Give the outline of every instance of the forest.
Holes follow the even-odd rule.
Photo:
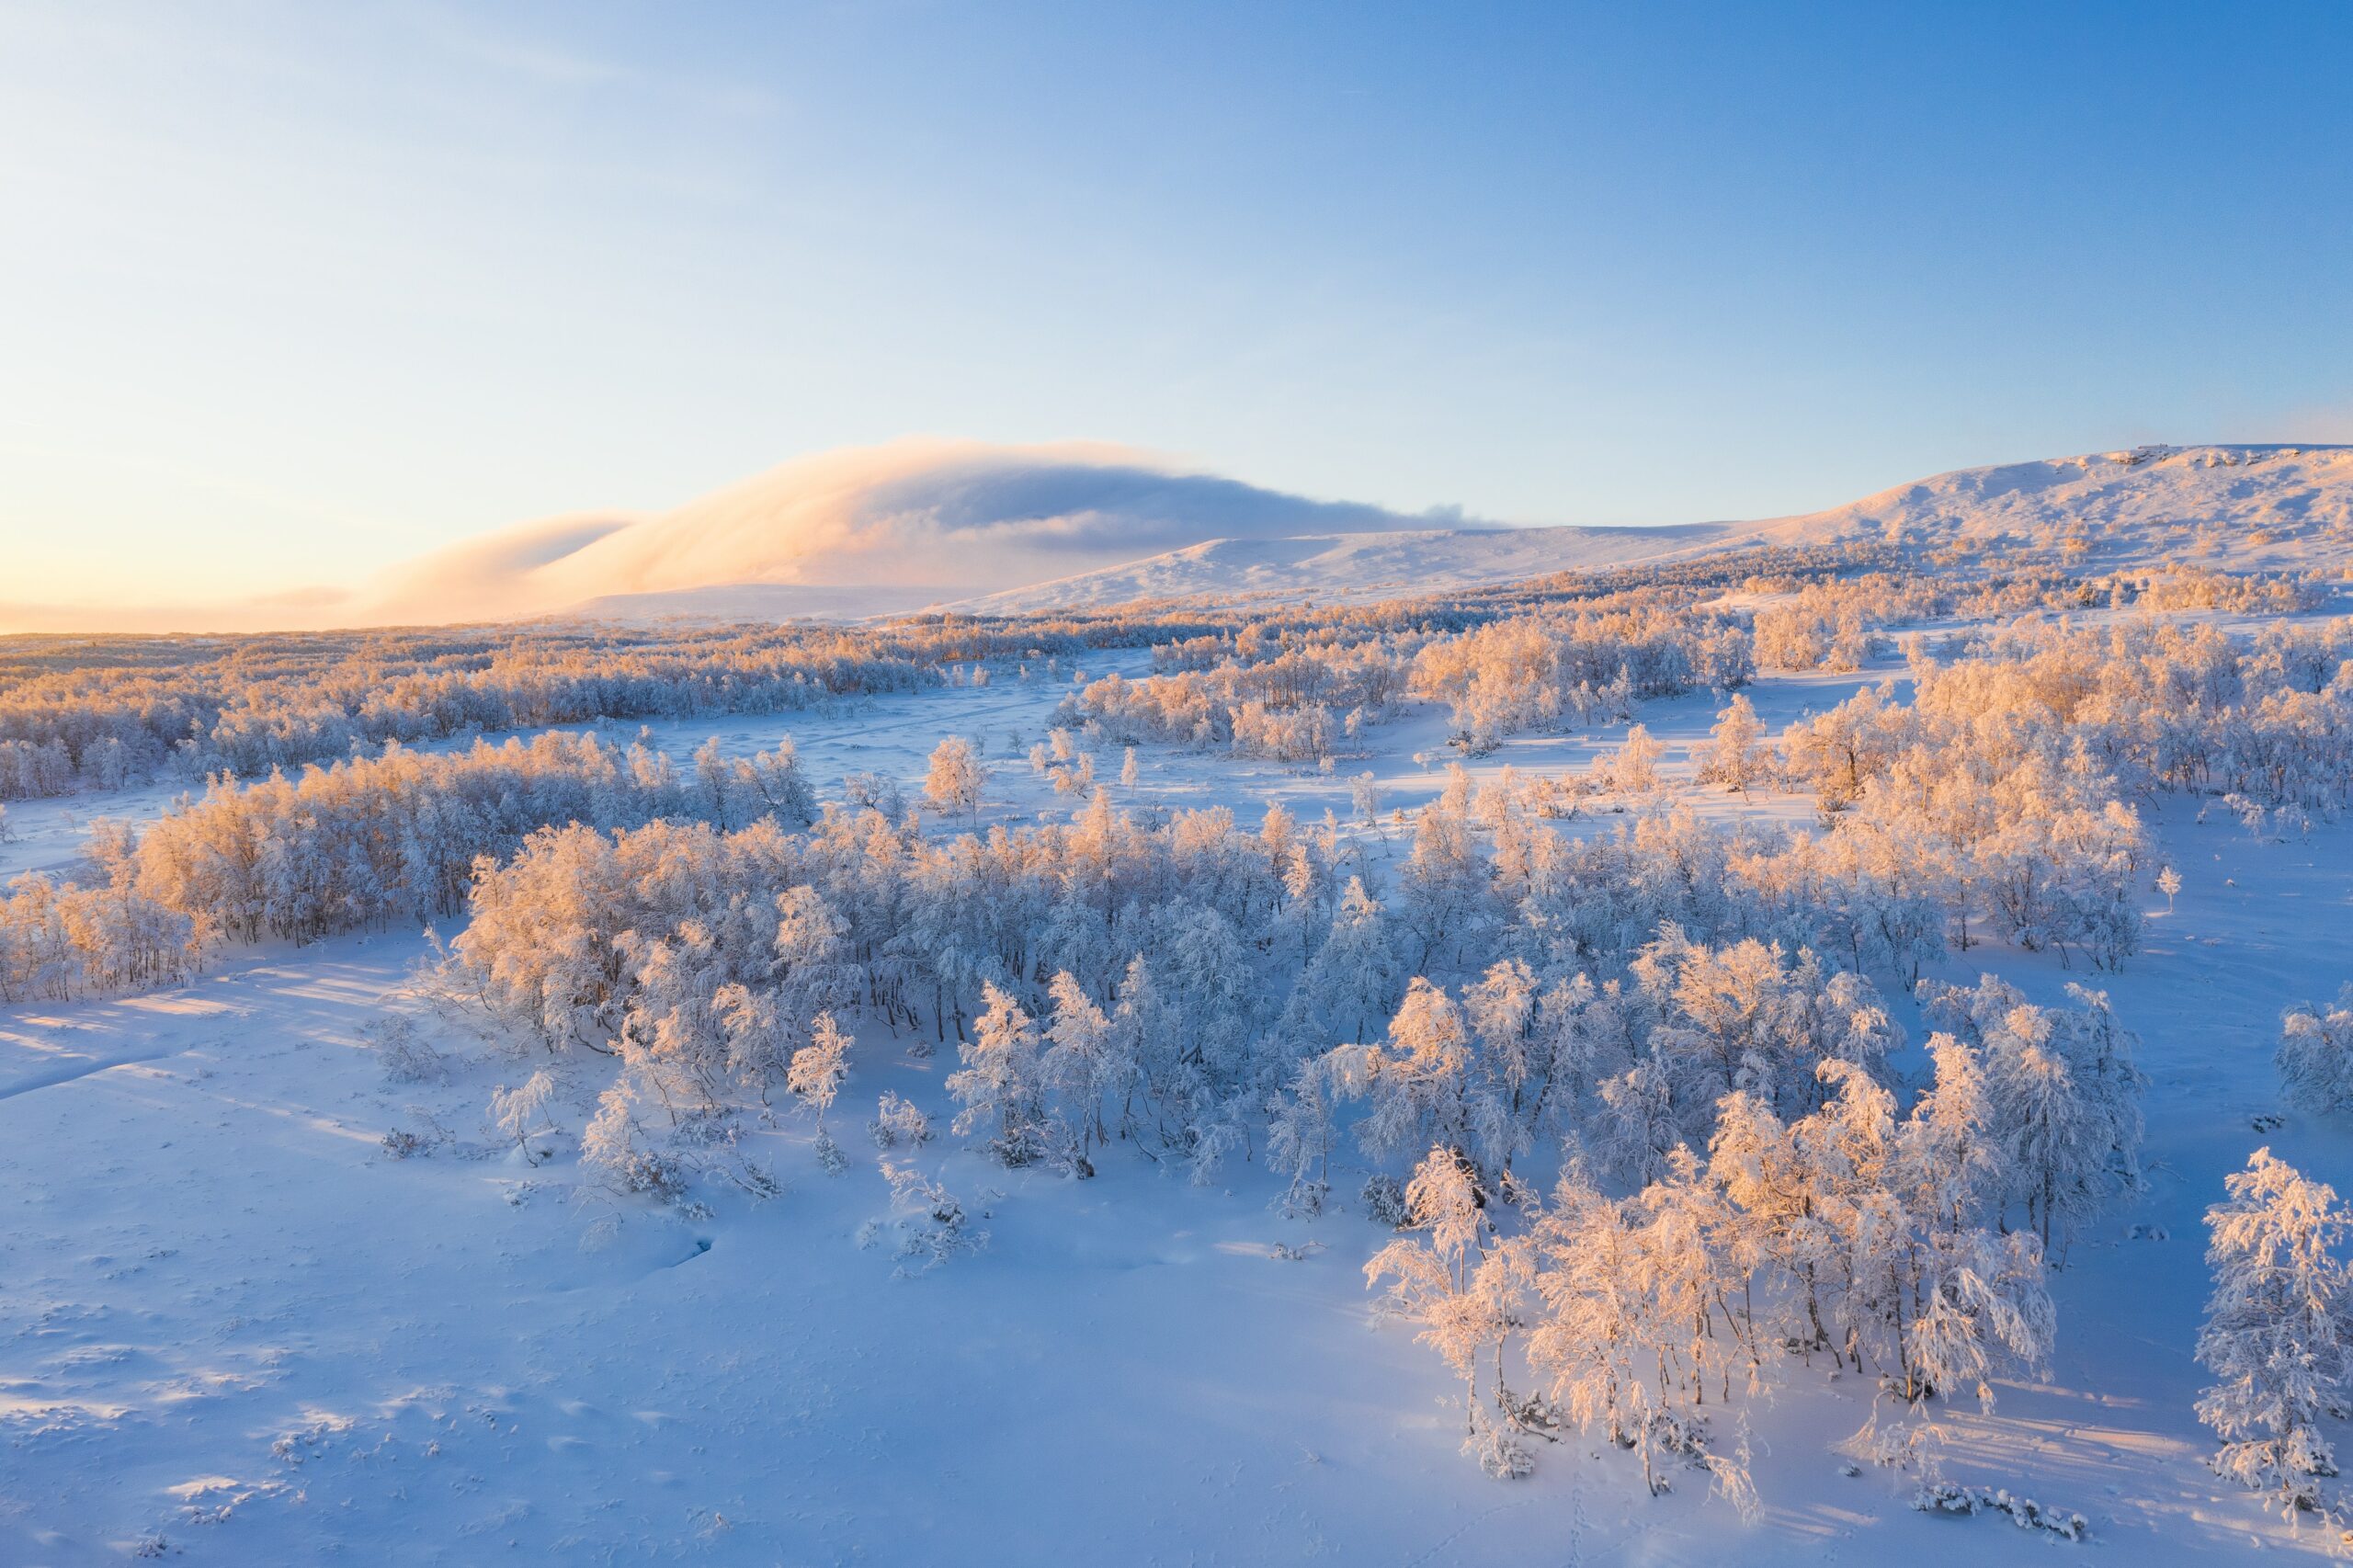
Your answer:
[[[264,955],[423,933],[364,1035],[387,1086],[441,1098],[381,1129],[381,1157],[402,1165],[495,1156],[596,1199],[599,1227],[665,1212],[694,1225],[869,1166],[891,1197],[860,1233],[907,1278],[980,1266],[992,1173],[1122,1191],[1157,1176],[1202,1193],[1255,1186],[1302,1260],[1360,1234],[1367,1300],[1437,1357],[1462,1451],[1501,1481],[1539,1473],[1564,1443],[1599,1441],[1654,1495],[1688,1477],[1745,1521],[1774,1505],[1753,1460],[1782,1400],[1859,1379],[1878,1393],[1838,1455],[1913,1477],[1910,1506],[2081,1538],[2084,1504],[1949,1480],[1969,1437],[1951,1413],[2048,1380],[2069,1329],[2059,1284],[2148,1196],[2147,1074],[2129,995],[2152,916],[2185,886],[2154,821],[2184,812],[2268,844],[2325,833],[2353,803],[2353,629],[2318,615],[2311,583],[2182,569],[2095,578],[1915,571],[1854,548],[1601,573],[1347,609],[1220,600],[1005,621],[929,617],[868,627],[420,633],[7,646],[0,767],[22,813],[57,799],[88,822],[73,854],[0,892],[0,1006],[95,1004],[190,986]],[[2212,1197],[2213,1303],[2198,1344],[2215,1471],[2343,1536],[2325,1427],[2348,1396],[2342,1210],[2334,1193],[2264,1151]],[[2353,1001],[2295,1005],[2275,1028],[2282,1099],[2317,1117],[2353,1107]],[[812,766],[794,732],[853,738],[893,700],[1029,717],[935,733],[895,767]],[[888,1058],[921,1075],[850,1105]],[[2005,976],[2020,960],[2056,970],[2033,996]],[[1431,736],[1399,790],[1397,733]],[[766,714],[746,743],[695,729]],[[449,1096],[472,1094],[479,1136],[451,1125]]]

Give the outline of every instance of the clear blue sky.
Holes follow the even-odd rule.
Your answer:
[[[9,598],[176,597],[339,578],[488,527],[568,510],[663,507],[803,451],[915,433],[1135,442],[1260,483],[1415,509],[1443,503],[1508,521],[1660,521],[1805,510],[1944,468],[2155,439],[2353,437],[2353,5],[1549,6],[847,4],[801,6],[0,4],[0,565]]]

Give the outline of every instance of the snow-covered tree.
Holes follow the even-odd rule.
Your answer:
[[[1404,1189],[1410,1234],[1388,1244],[1364,1267],[1368,1285],[1388,1281],[1384,1308],[1424,1325],[1416,1339],[1435,1348],[1464,1384],[1465,1449],[1499,1479],[1523,1475],[1529,1467],[1526,1453],[1486,1415],[1478,1385],[1484,1354],[1496,1371],[1495,1403],[1507,1408],[1511,1398],[1500,1383],[1504,1344],[1517,1324],[1510,1304],[1518,1292],[1517,1247],[1491,1242],[1483,1198],[1460,1153],[1441,1147],[1429,1150]]]
[[[932,1135],[929,1119],[921,1108],[892,1091],[885,1091],[880,1097],[876,1115],[869,1123],[869,1132],[879,1149],[887,1150],[902,1146],[913,1148],[929,1141]]]
[[[985,787],[985,772],[969,740],[952,736],[943,739],[930,755],[925,784],[925,796],[940,812],[961,812],[975,822]]]
[[[1461,1152],[1468,1142],[1467,1075],[1471,1061],[1470,1040],[1459,1006],[1443,989],[1417,977],[1411,983],[1382,1041],[1369,1047],[1343,1046],[1333,1051],[1335,1083],[1350,1097],[1368,1097],[1370,1107],[1357,1127],[1358,1137],[1369,1156],[1382,1160],[1405,1150],[1438,1145]]]
[[[1667,1077],[1655,1060],[1646,1060],[1598,1085],[1598,1105],[1586,1135],[1586,1144],[1605,1171],[1636,1187],[1645,1186],[1664,1173],[1667,1154],[1682,1141]]]
[[[1608,773],[1612,787],[1626,793],[1643,793],[1657,788],[1660,781],[1656,767],[1665,749],[1643,725],[1638,723],[1631,726],[1608,762]]]
[[[1736,694],[1727,707],[1720,711],[1706,745],[1699,753],[1698,777],[1703,781],[1720,783],[1727,790],[1747,795],[1753,785],[1765,781],[1769,775],[1771,750],[1751,700],[1744,694]]]
[[[1330,1156],[1338,1136],[1335,1096],[1330,1079],[1335,1067],[1327,1058],[1313,1057],[1297,1063],[1290,1085],[1274,1098],[1267,1130],[1267,1162],[1271,1169],[1288,1176],[1288,1187],[1277,1205],[1286,1218],[1314,1219],[1323,1213],[1330,1192]]]
[[[1081,1154],[1092,1146],[1109,1142],[1103,1113],[1107,1103],[1124,1104],[1141,1074],[1141,1065],[1126,1050],[1131,1040],[1088,995],[1068,971],[1057,972],[1049,989],[1054,1009],[1046,1031],[1049,1043],[1041,1065],[1048,1081],[1074,1110],[1081,1139]]]
[[[1047,1153],[1051,1141],[1046,1110],[1040,1037],[1033,1021],[1010,994],[991,983],[983,985],[985,1006],[970,1040],[959,1046],[962,1068],[948,1077],[946,1088],[962,1108],[952,1126],[959,1135],[985,1134],[985,1149],[1005,1165],[1018,1166],[1033,1163]]]
[[[813,1111],[819,1138],[825,1136],[824,1117],[848,1074],[849,1035],[839,1028],[830,1010],[817,1013],[811,1030],[811,1042],[792,1054],[787,1078],[787,1089]]]
[[[490,1102],[490,1119],[500,1135],[514,1144],[530,1165],[538,1165],[540,1153],[531,1146],[533,1139],[555,1131],[550,1113],[557,1092],[554,1080],[544,1069],[533,1072],[517,1088],[501,1087],[494,1092]]]
[[[2289,1517],[2330,1507],[2320,1483],[2337,1472],[2332,1446],[2321,1425],[2325,1417],[2344,1415],[2349,1403],[2347,1268],[2338,1250],[2352,1221],[2331,1187],[2303,1176],[2266,1149],[2254,1153],[2245,1170],[2226,1177],[2227,1199],[2208,1210],[2208,1259],[2216,1279],[2197,1347],[2198,1360],[2220,1380],[2200,1396],[2197,1414],[2223,1441],[2211,1461],[2218,1474],[2273,1495]]]
[[[1309,1010],[1320,1028],[1358,1042],[1392,1013],[1403,994],[1406,980],[1383,907],[1367,890],[1361,878],[1350,877],[1328,931],[1296,989],[1297,1005]]]
[[[1643,1285],[1647,1270],[1637,1221],[1628,1206],[1604,1196],[1574,1163],[1563,1176],[1532,1234],[1537,1261],[1532,1283],[1546,1310],[1529,1335],[1529,1358],[1565,1421],[1587,1432],[1598,1427],[1612,1443],[1641,1449],[1647,1489],[1655,1494],[1664,1488],[1655,1470],[1655,1435],[1665,1380],[1657,1375],[1653,1303]]]
[[[1927,1010],[1977,1043],[1985,1101],[2001,1146],[2002,1205],[2018,1204],[2047,1247],[2119,1199],[2140,1189],[2139,1148],[2143,1130],[2141,1097],[2146,1080],[2132,1062],[2131,1037],[2118,1025],[2105,994],[2070,985],[2072,1009],[2029,1005],[2017,989],[1989,974],[1973,988],[1923,986]]]
[[[2353,986],[2347,986],[2334,1004],[2319,1006],[2302,1003],[2284,1013],[2275,1060],[2284,1095],[2290,1103],[2315,1115],[2333,1115],[2353,1108]]]

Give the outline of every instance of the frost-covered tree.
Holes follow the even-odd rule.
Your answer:
[[[780,736],[774,747],[753,756],[747,769],[738,774],[738,783],[757,800],[762,810],[790,826],[806,826],[814,823],[818,814],[813,790],[799,762],[797,747],[791,736]]]
[[[1074,1110],[1080,1132],[1082,1155],[1089,1147],[1109,1142],[1103,1113],[1107,1103],[1124,1104],[1141,1074],[1141,1065],[1129,1051],[1131,1041],[1066,970],[1056,974],[1049,989],[1054,1011],[1046,1030],[1049,1044],[1041,1064],[1047,1079]]]
[[[1404,992],[1405,976],[1383,907],[1367,890],[1361,878],[1350,877],[1328,931],[1295,991],[1298,1007],[1312,1010],[1313,1020],[1326,1031],[1359,1042],[1392,1013]]]
[[[1382,1041],[1370,1046],[1341,1046],[1332,1052],[1334,1081],[1346,1096],[1367,1098],[1370,1105],[1357,1127],[1358,1139],[1370,1156],[1382,1160],[1408,1149],[1441,1146],[1461,1152],[1468,1142],[1467,1076],[1471,1060],[1470,1040],[1461,1008],[1443,989],[1417,976],[1410,984]]]
[[[1331,1075],[1335,1067],[1327,1058],[1310,1058],[1298,1063],[1289,1086],[1273,1099],[1267,1131],[1267,1162],[1271,1169],[1288,1176],[1288,1185],[1277,1206],[1287,1219],[1314,1219],[1323,1213],[1329,1196],[1330,1155],[1339,1135]]]
[[[2070,985],[2074,1008],[2029,1005],[2017,989],[1989,974],[1972,988],[1925,985],[1922,994],[1927,1011],[1976,1043],[1985,1098],[2001,1149],[2002,1208],[2018,1205],[2047,1247],[2114,1202],[2141,1189],[2139,1149],[2144,1127],[2140,1101],[2146,1081],[2132,1062],[2131,1036],[2119,1026],[2104,994]]]
[[[1538,981],[1525,960],[1511,958],[1491,965],[1480,981],[1462,989],[1462,1007],[1477,1047],[1470,1095],[1470,1128],[1473,1152],[1487,1169],[1501,1173],[1535,1146],[1536,1122],[1545,1102],[1552,1072],[1549,1039],[1538,1031]]]
[[[540,1153],[532,1147],[532,1139],[555,1131],[550,1113],[557,1090],[552,1078],[544,1069],[534,1072],[521,1085],[511,1089],[502,1086],[494,1093],[490,1104],[490,1119],[502,1137],[514,1144],[530,1165],[538,1165]]]
[[[813,1111],[819,1139],[825,1137],[824,1117],[848,1074],[849,1035],[839,1028],[831,1011],[818,1012],[812,1027],[810,1043],[792,1053],[787,1078],[787,1089]]]
[[[959,1135],[983,1134],[990,1155],[1009,1166],[1027,1165],[1044,1156],[1051,1145],[1039,1032],[1030,1017],[1010,995],[992,983],[983,985],[985,1005],[970,1040],[959,1046],[962,1069],[948,1077],[946,1088],[962,1108],[952,1124]]]
[[[2013,1368],[2045,1376],[2056,1335],[2056,1313],[2047,1291],[2040,1241],[2027,1232],[1999,1234],[1980,1227],[1956,1231],[1931,1229],[1924,1238],[1912,1232],[1910,1321],[1904,1326],[1903,1368],[1906,1394],[1915,1401],[1931,1394],[1973,1390],[1982,1408],[1993,1406],[1992,1381],[1998,1372]]]
[[[1497,1426],[1478,1390],[1483,1358],[1495,1372],[1494,1405],[1507,1411],[1515,1403],[1502,1382],[1505,1344],[1518,1323],[1511,1306],[1521,1287],[1520,1247],[1494,1241],[1475,1177],[1459,1153],[1439,1146],[1424,1156],[1405,1189],[1408,1235],[1386,1244],[1364,1267],[1369,1286],[1389,1281],[1383,1307],[1423,1324],[1417,1340],[1436,1349],[1464,1385],[1465,1448],[1493,1476],[1511,1478],[1528,1473],[1529,1460],[1507,1429]]]
[[[1646,999],[1657,1009],[1661,1021],[1649,1032],[1648,1050],[1666,1076],[1675,1105],[1695,1140],[1702,1138],[1718,1099],[1737,1088],[1767,1095],[1784,1114],[1800,1114],[1821,1102],[1823,1080],[1816,1070],[1825,1059],[1850,1062],[1883,1078],[1885,1059],[1901,1040],[1875,988],[1861,975],[1832,969],[1809,949],[1791,955],[1753,938],[1719,949],[1696,942],[1670,922],[1631,966]]]
[[[2333,1115],[2353,1108],[2353,986],[2347,986],[2334,1004],[2319,1006],[2302,1003],[2284,1013],[2275,1062],[2285,1097],[2296,1107],[2317,1115]]]
[[[1981,1216],[1999,1208],[2006,1178],[2004,1146],[1993,1120],[1995,1114],[1977,1051],[1966,1042],[1942,1032],[1931,1037],[1926,1047],[1934,1067],[1932,1084],[1922,1092],[1904,1127],[1897,1152],[1894,1177],[1908,1207],[1936,1228],[1950,1233],[1977,1223]]]
[[[2057,1225],[2095,1213],[2105,1200],[2106,1151],[2099,1145],[2094,1111],[2071,1062],[2048,1042],[2029,1038],[1996,1055],[1989,1084],[1999,1126],[2005,1130],[2013,1190],[2022,1199],[2029,1217],[2047,1246]]]
[[[1667,1155],[1682,1141],[1668,1079],[1655,1060],[1645,1060],[1599,1085],[1596,1111],[1586,1135],[1586,1144],[1603,1169],[1635,1187],[1645,1186],[1664,1173]]]
[[[897,1164],[885,1159],[880,1166],[891,1188],[899,1235],[897,1278],[907,1278],[928,1273],[957,1255],[986,1248],[990,1233],[972,1229],[962,1203],[938,1177],[926,1175],[912,1164]]]
[[[2200,1396],[2197,1414],[2223,1441],[2211,1461],[2216,1473],[2271,1494],[2289,1517],[2328,1507],[2320,1482],[2337,1473],[2332,1446],[2320,1422],[2345,1414],[2348,1403],[2347,1268],[2337,1252],[2352,1221],[2331,1187],[2303,1176],[2264,1148],[2254,1153],[2245,1170],[2226,1177],[2227,1199],[2208,1210],[2209,1260],[2216,1280],[2197,1346],[2198,1360],[2220,1380]]]
[[[943,812],[961,812],[975,822],[985,787],[985,770],[969,740],[953,736],[943,739],[930,755],[924,792],[934,808]]]
[[[778,918],[771,948],[777,963],[771,987],[780,1011],[789,1024],[809,1028],[818,1013],[854,1007],[860,994],[860,974],[853,960],[848,940],[849,922],[816,888],[805,884],[789,889],[775,901]]]
[[[1665,749],[1641,723],[1631,726],[1623,741],[1609,759],[1608,773],[1613,788],[1628,793],[1643,793],[1657,788],[1660,781],[1656,767]]]
[[[1493,883],[1493,867],[1480,852],[1474,824],[1468,812],[1467,783],[1460,790],[1452,789],[1415,817],[1413,847],[1399,876],[1399,919],[1412,969],[1420,970],[1461,956],[1500,916]]]
[[[1646,1487],[1654,1494],[1665,1488],[1655,1470],[1657,1419],[1665,1384],[1657,1369],[1657,1334],[1638,1221],[1628,1206],[1605,1196],[1573,1162],[1532,1233],[1537,1261],[1532,1283],[1546,1310],[1529,1335],[1529,1358],[1565,1421],[1587,1432],[1598,1427],[1611,1442],[1641,1451]]]
[[[1699,757],[1698,778],[1702,781],[1721,783],[1725,790],[1747,795],[1753,785],[1765,781],[1769,775],[1771,750],[1751,700],[1744,694],[1737,694],[1720,714]]]

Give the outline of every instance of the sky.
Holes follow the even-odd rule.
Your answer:
[[[0,600],[104,603],[301,592],[518,520],[581,512],[662,510],[799,455],[910,436],[1120,442],[1306,495],[1525,523],[1659,523],[1806,512],[1944,469],[2156,441],[2353,439],[2353,6],[1825,6],[1227,4],[406,5],[0,0]]]

